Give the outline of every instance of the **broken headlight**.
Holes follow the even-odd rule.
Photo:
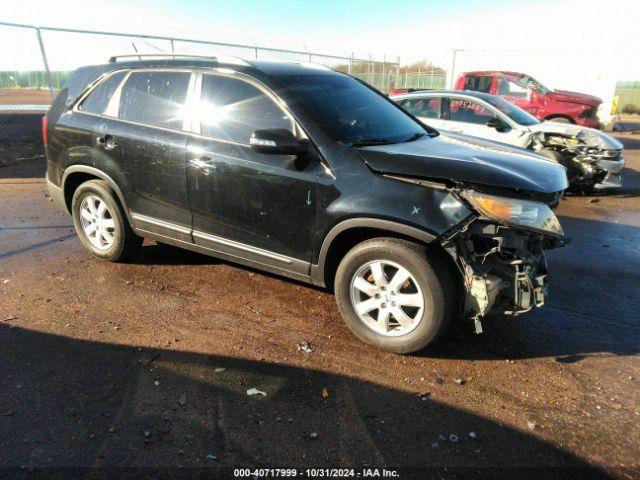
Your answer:
[[[564,235],[561,225],[552,210],[544,203],[521,199],[494,196],[471,190],[467,190],[464,196],[479,213],[489,219],[512,226],[521,227],[559,236]]]

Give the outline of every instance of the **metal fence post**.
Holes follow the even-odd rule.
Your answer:
[[[384,92],[388,87],[388,82],[385,76],[385,75],[386,55],[383,55],[382,74],[382,82],[381,87],[380,89]]]
[[[42,37],[40,28],[36,27],[36,31],[40,49],[45,69],[49,88],[52,100],[56,99],[55,98],[55,94],[54,90],[51,76],[48,62],[44,45]]]

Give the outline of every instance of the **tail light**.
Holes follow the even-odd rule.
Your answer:
[[[42,134],[44,146],[47,146],[48,142],[47,127],[47,117],[43,115],[42,120]]]

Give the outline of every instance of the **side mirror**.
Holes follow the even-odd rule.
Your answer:
[[[493,117],[487,121],[486,126],[490,128],[494,128],[499,132],[505,132],[511,129],[510,128],[506,123],[505,123],[498,118],[497,117]]]
[[[254,131],[250,139],[250,146],[256,152],[266,154],[297,155],[301,154],[307,151],[308,147],[308,140],[300,140],[295,137],[292,132],[286,129],[266,129],[264,130],[258,130]]]

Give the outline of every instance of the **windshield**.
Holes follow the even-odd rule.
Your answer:
[[[482,98],[495,107],[514,121],[519,124],[525,126],[531,126],[540,123],[540,121],[524,110],[496,96],[486,96]]]
[[[548,88],[538,81],[532,77],[528,76],[524,76],[516,81],[525,85],[541,93],[546,94],[550,93],[552,90]]]
[[[330,138],[343,144],[351,146],[360,146],[397,143],[414,140],[436,132],[418,123],[388,100],[351,77],[332,74],[320,74],[318,75],[282,75],[277,78],[284,84],[286,93],[292,96]]]

